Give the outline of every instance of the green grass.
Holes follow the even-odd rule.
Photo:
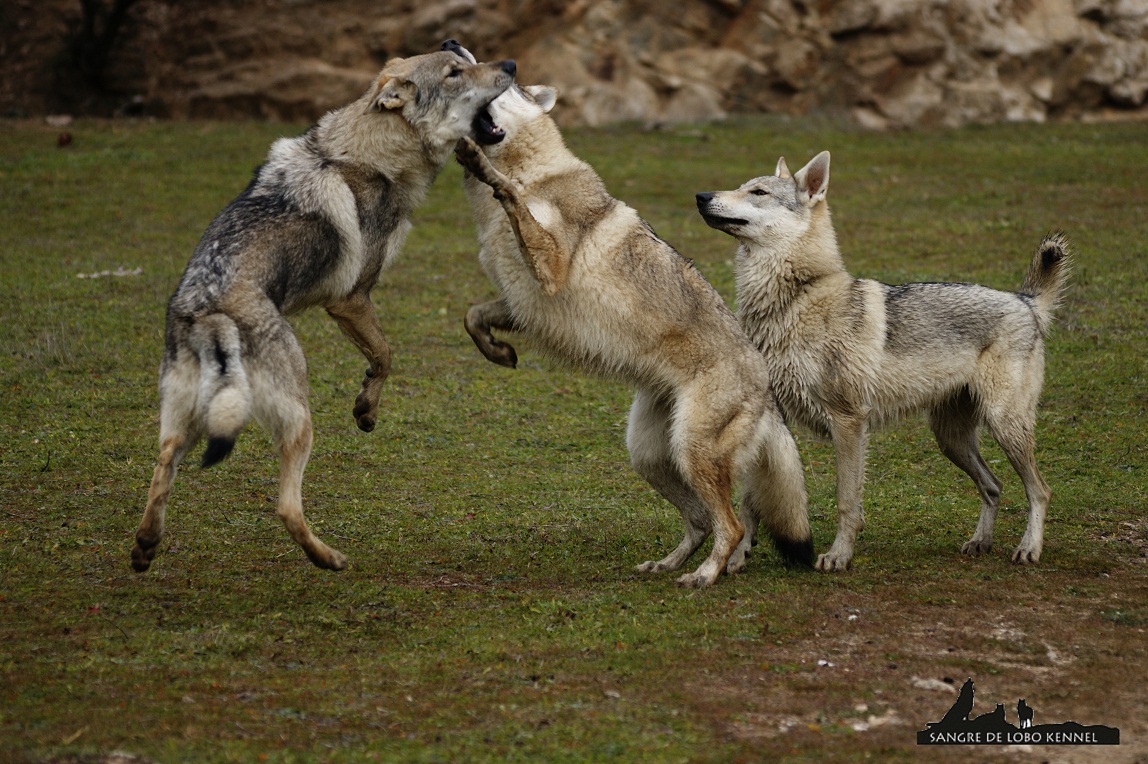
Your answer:
[[[645,133],[633,127],[568,131],[569,143],[733,302],[733,240],[704,226],[692,205],[695,191],[729,188],[771,169],[783,153],[794,170],[824,147],[833,151],[832,207],[846,261],[855,274],[889,281],[960,280],[1016,289],[1040,236],[1063,228],[1078,250],[1071,290],[1048,344],[1046,385],[1038,426],[1038,460],[1054,494],[1042,563],[1022,570],[1006,562],[1024,527],[1023,491],[996,444],[985,444],[1006,491],[993,554],[969,560],[957,552],[976,524],[977,499],[969,481],[941,457],[923,423],[912,420],[873,437],[866,487],[867,522],[853,571],[836,577],[784,569],[770,551],[753,557],[747,572],[700,593],[676,589],[671,575],[640,577],[631,568],[671,549],[683,531],[677,513],[629,470],[623,440],[630,391],[545,362],[522,341],[515,372],[485,363],[461,327],[464,309],[494,293],[475,262],[475,237],[454,165],[439,177],[401,257],[373,294],[395,358],[374,434],[359,433],[349,413],[366,363],[320,310],[294,319],[309,362],[316,441],[304,484],[306,515],[317,532],[353,562],[339,575],[312,568],[274,516],[278,471],[265,433],[250,427],[228,461],[206,472],[188,464],[177,479],[165,539],[150,573],[132,574],[127,559],[156,456],[158,367],[165,303],[206,223],[244,186],[272,140],[299,126],[79,122],[72,147],[56,149],[54,131],[23,123],[0,123],[0,686],[0,760],[77,760],[122,748],[159,761],[605,761],[912,760],[916,729],[944,714],[953,698],[915,687],[911,678],[977,679],[979,712],[1025,695],[1044,720],[1122,725],[1124,755],[1147,752],[1141,690],[1147,680],[1148,544],[1144,432],[1148,387],[1148,140],[1143,125],[1021,125],[873,135],[813,121],[740,120]],[[834,534],[832,449],[801,435],[817,549],[824,551]],[[143,270],[137,276],[77,278],[116,268]],[[854,726],[890,712],[895,722],[859,731]],[[929,754],[960,760],[966,749],[930,749]]]

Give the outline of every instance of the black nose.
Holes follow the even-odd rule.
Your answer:
[[[440,50],[453,52],[462,47],[460,43],[452,38],[444,41],[440,46]]]
[[[513,77],[516,73],[516,62],[513,60],[503,60],[497,64],[504,72]]]
[[[699,208],[706,206],[714,198],[715,194],[712,192],[700,192],[696,194],[696,203]]]

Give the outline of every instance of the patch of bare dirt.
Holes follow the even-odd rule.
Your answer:
[[[1131,561],[1080,585],[1080,575],[1055,573],[996,581],[979,591],[948,591],[930,591],[924,602],[910,580],[893,583],[872,592],[851,592],[847,576],[829,597],[803,603],[818,614],[811,635],[748,649],[749,669],[734,671],[712,669],[706,681],[689,689],[700,708],[724,734],[762,755],[817,751],[858,754],[897,751],[912,758],[924,753],[916,745],[916,732],[945,715],[967,677],[975,680],[975,715],[991,711],[1000,702],[1015,725],[1017,701],[1022,698],[1036,711],[1036,724],[1074,721],[1120,728],[1121,747],[975,747],[976,757],[1026,761],[1089,762],[1148,762],[1148,694],[1148,624],[1113,616],[1123,604],[1141,608],[1148,600],[1148,584],[1142,567]],[[974,746],[927,748],[929,757],[952,761],[967,760]]]

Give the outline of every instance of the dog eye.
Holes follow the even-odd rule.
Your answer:
[[[448,78],[452,78],[460,76],[463,70],[457,68],[453,68],[448,74]]]
[[[769,195],[769,191],[759,188],[754,188],[750,193],[756,196],[762,196]]]

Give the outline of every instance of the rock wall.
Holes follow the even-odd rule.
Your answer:
[[[69,76],[64,41],[78,27],[79,0],[7,0],[0,14],[0,114],[127,111],[179,118],[259,118],[309,121],[357,96],[388,57],[426,52],[447,36],[459,39],[481,58],[517,58],[521,81],[556,84],[562,92],[560,121],[594,125],[620,120],[666,121],[714,119],[729,113],[833,114],[873,128],[946,125],[1013,120],[1148,118],[1148,0],[571,0],[382,0],[373,3],[339,0],[137,0],[111,59],[101,93]]]

